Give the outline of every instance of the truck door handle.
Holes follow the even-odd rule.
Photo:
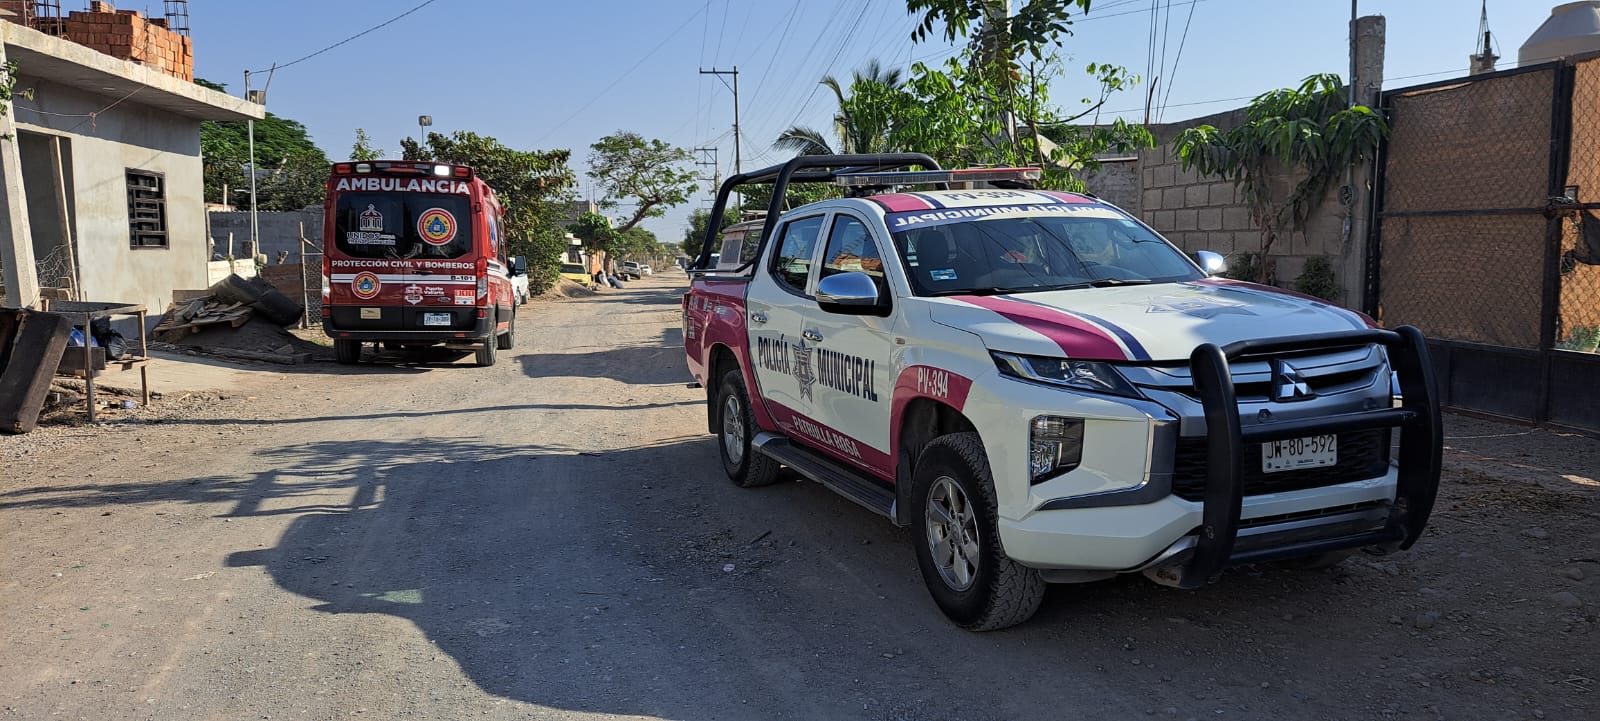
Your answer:
[[[802,334],[805,339],[815,342],[820,342],[824,340],[824,338],[821,334],[814,330],[806,329]]]
[[[767,322],[767,316],[763,313],[757,312],[753,312],[748,316],[752,322],[759,324],[763,324]]]

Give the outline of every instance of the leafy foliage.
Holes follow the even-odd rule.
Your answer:
[[[617,239],[618,234],[612,227],[609,219],[597,213],[584,213],[577,218],[575,222],[566,226],[566,230],[571,233],[583,243],[585,249],[590,252],[601,251],[609,252]]]
[[[304,124],[268,113],[254,127],[255,155],[260,172],[257,178],[257,209],[269,211],[296,210],[321,203],[324,198],[324,186],[331,165],[325,153],[312,142]],[[201,125],[201,148],[204,164],[204,195],[207,200],[233,203],[235,198],[223,198],[225,186],[230,194],[249,187],[247,168],[250,159],[248,122],[203,121]],[[226,90],[223,85],[196,78],[196,83],[220,92]]]
[[[9,61],[0,72],[0,116],[10,113],[11,101],[14,95],[18,65],[15,61]],[[0,140],[11,140],[14,136],[7,134],[0,135]]]
[[[646,219],[664,215],[667,209],[686,202],[695,190],[696,173],[682,166],[692,160],[689,151],[668,144],[658,139],[647,140],[633,132],[619,131],[602,138],[591,146],[588,175],[598,183],[605,198],[598,204],[605,209],[617,208],[625,202],[632,204],[632,213],[616,227],[616,233],[624,233]]]
[[[449,135],[428,133],[425,147],[410,137],[401,140],[402,160],[445,162],[466,165],[494,189],[504,209],[503,229],[510,254],[528,257],[530,287],[540,292],[554,283],[567,246],[563,229],[552,219],[560,210],[559,203],[570,198],[576,177],[567,166],[570,150],[521,151],[506,146],[494,138],[467,131],[457,131]]]
[[[936,24],[944,24],[944,38],[952,43],[968,37],[970,46],[978,51],[975,58],[981,66],[997,65],[1008,71],[1016,72],[1016,58],[1025,51],[1042,60],[1044,51],[1051,45],[1059,46],[1061,35],[1070,35],[1071,13],[1075,7],[1083,14],[1089,11],[1092,0],[1027,0],[1015,14],[1007,18],[1008,0],[907,0],[908,11],[913,14],[922,13],[922,20],[912,33],[912,41],[921,42],[928,37]]]
[[[371,161],[381,159],[385,152],[381,149],[373,149],[370,138],[362,128],[357,128],[355,132],[356,138],[350,154],[350,160],[357,161]]]
[[[897,88],[904,82],[900,69],[886,69],[874,58],[862,69],[854,72],[848,96],[838,80],[832,75],[825,76],[819,83],[831,90],[837,101],[839,110],[835,113],[833,130],[840,154],[874,153],[889,152],[889,134],[893,118],[885,114],[882,104],[852,103],[850,97],[858,95],[876,95],[878,91]],[[776,149],[792,151],[800,155],[831,155],[835,152],[827,137],[818,130],[797,125],[783,131],[773,145]]]
[[[1337,303],[1342,292],[1331,262],[1328,258],[1319,256],[1307,259],[1301,274],[1295,280],[1294,287],[1296,291]]]
[[[682,254],[691,257],[697,257],[701,251],[702,247],[712,216],[710,209],[698,208],[691,211],[684,238],[680,244]],[[740,221],[737,209],[728,208],[724,211],[722,220],[718,226],[719,230]]]
[[[1299,87],[1271,91],[1255,98],[1247,109],[1245,122],[1225,132],[1207,124],[1185,130],[1174,142],[1184,168],[1224,178],[1240,189],[1262,234],[1262,254],[1269,254],[1276,239],[1284,232],[1303,232],[1308,218],[1323,202],[1346,168],[1371,157],[1389,129],[1382,115],[1367,106],[1346,106],[1346,90],[1337,74],[1321,74],[1308,77]],[[1257,280],[1265,283],[1266,264],[1262,265]]]

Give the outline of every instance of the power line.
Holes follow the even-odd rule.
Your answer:
[[[277,65],[275,69],[284,69],[334,49],[391,24],[431,4],[437,0],[425,0],[425,1],[394,17],[310,54],[284,64]],[[264,70],[251,71],[257,73],[268,71]]]
[[[860,27],[869,5],[863,3],[862,8],[851,27],[847,32],[837,51],[826,67],[824,75],[831,74],[832,69],[855,33]],[[814,98],[821,83],[819,82],[812,87],[811,91],[789,125],[797,124],[810,103]]]
[[[1164,116],[1164,111],[1167,106],[1173,86],[1173,80],[1180,64],[1183,51],[1186,44],[1186,40],[1193,18],[1197,3],[1191,3],[1188,16],[1186,20],[1172,68],[1172,75],[1168,79],[1159,110],[1157,115],[1158,121]]]
[[[618,84],[680,33],[691,22],[702,13],[698,11],[689,16],[655,46],[641,57],[632,65],[603,88],[590,99],[559,122],[547,129],[545,133],[533,142],[536,147],[557,130],[565,125],[591,106]]]

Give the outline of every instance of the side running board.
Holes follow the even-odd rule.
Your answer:
[[[896,517],[894,491],[783,437],[772,433],[761,432],[751,441],[754,449],[869,510],[884,516],[893,521]]]

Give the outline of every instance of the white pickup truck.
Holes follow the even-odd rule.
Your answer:
[[[1038,169],[940,170],[926,155],[807,156],[727,180],[711,215],[720,218],[729,194],[743,185],[773,184],[771,217],[737,263],[711,261],[718,231],[709,231],[682,307],[687,363],[694,380],[707,389],[708,417],[727,474],[741,487],[769,484],[784,465],[911,529],[921,573],[937,606],[957,625],[980,631],[1026,621],[1038,608],[1046,583],[1085,582],[1138,571],[1165,585],[1197,588],[1230,566],[1270,561],[1327,563],[1357,548],[1386,553],[1415,544],[1426,523],[1438,485],[1442,435],[1425,340],[1415,328],[1381,329],[1362,314],[1283,290],[1214,277],[1222,258],[1204,252],[1194,261],[1134,217],[1089,195],[1030,189]],[[797,182],[835,182],[851,196],[782,211],[785,190]]]

